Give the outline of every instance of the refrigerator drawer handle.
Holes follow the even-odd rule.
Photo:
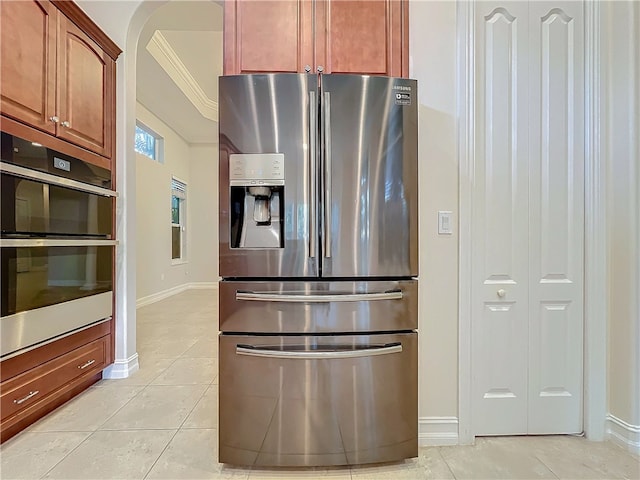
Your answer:
[[[399,343],[382,346],[360,349],[321,351],[280,350],[264,349],[257,348],[245,345],[236,345],[236,354],[257,357],[262,357],[282,359],[301,359],[305,360],[312,359],[343,359],[375,356],[399,353],[403,352],[402,345]]]
[[[403,298],[403,291],[396,291],[372,293],[344,294],[299,295],[293,294],[266,293],[256,292],[247,292],[237,291],[235,300],[272,302],[295,303],[321,303],[371,301],[384,300],[398,300]]]

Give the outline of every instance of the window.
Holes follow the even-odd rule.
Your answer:
[[[185,206],[186,198],[186,184],[175,177],[172,177],[171,190],[171,216],[172,260],[178,261],[182,261],[186,260],[186,210]]]
[[[151,159],[163,164],[163,139],[157,134],[147,127],[137,122],[135,133],[135,151],[150,158]]]

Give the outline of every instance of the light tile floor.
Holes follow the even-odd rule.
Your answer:
[[[640,479],[640,459],[610,443],[596,443],[572,436],[478,438],[475,446],[437,447],[421,448],[419,457],[405,462],[364,467],[296,470],[286,469],[244,469],[217,464],[217,298],[212,290],[190,290],[138,310],[137,344],[141,369],[129,378],[121,380],[104,380],[38,422],[0,447],[0,478],[104,479],[305,479],[493,479]]]

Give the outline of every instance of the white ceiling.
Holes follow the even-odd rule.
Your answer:
[[[137,100],[168,125],[189,143],[218,143],[217,115],[217,77],[222,74],[222,39],[223,9],[220,3],[209,0],[174,0],[159,8],[148,21],[140,36],[137,52]]]

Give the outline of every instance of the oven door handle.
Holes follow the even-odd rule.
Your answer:
[[[262,348],[238,344],[236,347],[236,354],[257,357],[261,357],[281,359],[300,359],[304,360],[315,359],[342,359],[366,357],[400,353],[403,351],[401,342],[375,346],[370,346],[366,348],[350,349],[340,349],[324,351],[310,350],[275,350],[267,348]]]
[[[5,162],[0,162],[0,172],[27,179],[40,182],[73,189],[89,193],[110,197],[118,197],[118,192],[104,188],[78,181],[68,178],[33,170]]]
[[[20,238],[5,238],[0,240],[0,247],[15,248],[38,247],[89,247],[112,246],[116,246],[119,244],[119,240],[96,239],[65,239]]]
[[[240,291],[236,291],[236,300],[251,301],[273,302],[294,303],[324,303],[347,302],[390,300],[397,300],[403,298],[403,292],[398,290],[397,291],[345,294],[315,294],[307,295],[260,292]]]

